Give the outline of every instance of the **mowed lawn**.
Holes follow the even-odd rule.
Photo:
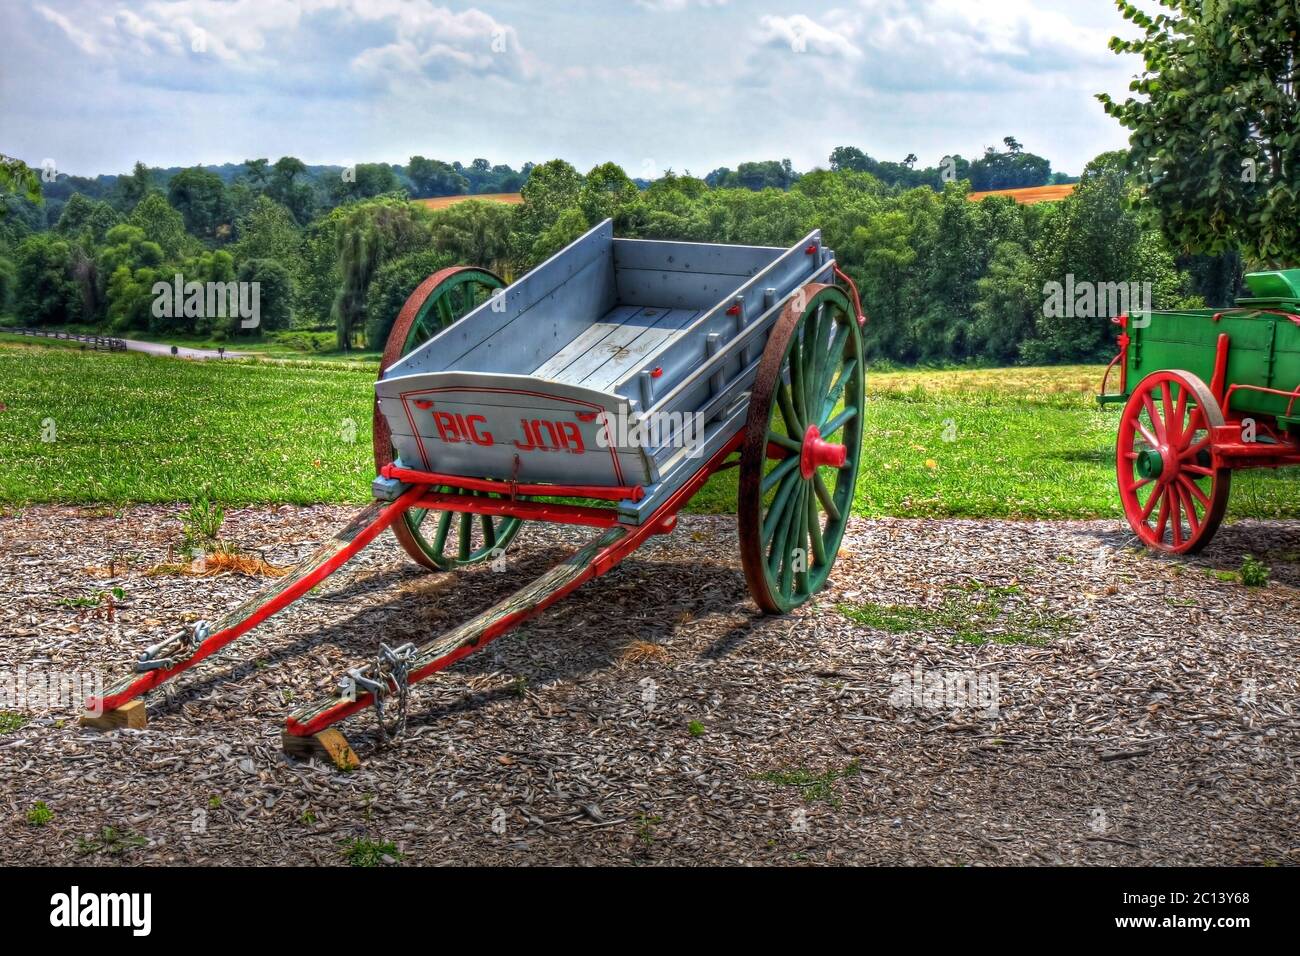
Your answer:
[[[365,500],[374,470],[370,447],[370,399],[375,369],[322,363],[313,365],[231,360],[194,362],[134,353],[97,353],[66,349],[0,345],[0,500],[13,503],[40,502],[112,503],[189,501],[210,485],[212,498],[235,504],[284,502],[307,503]]]
[[[229,504],[365,502],[373,472],[370,444],[373,367],[245,361],[191,362],[133,354],[108,354],[0,343],[0,503],[189,502],[207,486],[213,498]],[[1113,444],[1119,409],[1098,407],[1093,399],[1101,368],[1071,367],[892,372],[870,375],[864,457],[855,510],[866,516],[1098,517],[1119,515],[1113,469]],[[1300,517],[1300,468],[1285,471],[1238,473],[1228,517]],[[720,474],[696,497],[695,511],[735,511],[735,470]]]

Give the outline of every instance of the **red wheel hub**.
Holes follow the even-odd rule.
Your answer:
[[[823,441],[820,432],[816,425],[810,425],[804,435],[800,457],[800,473],[805,480],[812,478],[816,468],[825,466],[840,468],[844,467],[847,461],[847,449],[845,445]]]

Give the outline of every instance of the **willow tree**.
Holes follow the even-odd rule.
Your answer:
[[[1106,94],[1098,95],[1107,112],[1131,131],[1130,142],[1143,189],[1143,204],[1151,209],[1164,234],[1182,251],[1214,254],[1236,249],[1257,261],[1278,264],[1300,261],[1300,191],[1296,191],[1300,157],[1300,112],[1297,101],[1300,66],[1300,0],[1157,0],[1163,11],[1151,16],[1127,0],[1116,0],[1120,12],[1144,32],[1140,39],[1113,38],[1110,45],[1116,53],[1141,55],[1145,69],[1129,86],[1135,96],[1118,103]]]
[[[20,160],[0,154],[0,196],[16,194],[34,203],[41,203],[42,195],[39,174]],[[0,205],[0,215],[3,215],[4,208]]]
[[[363,327],[366,319],[366,297],[376,270],[386,262],[431,244],[430,214],[421,207],[395,197],[388,197],[357,205],[338,231],[338,263],[342,281],[333,305],[338,347],[343,351],[350,351],[357,331]]]

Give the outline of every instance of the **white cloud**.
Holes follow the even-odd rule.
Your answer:
[[[48,21],[55,24],[79,50],[143,80],[170,70],[165,60],[211,55],[230,69],[260,76],[268,87],[302,72],[299,49],[304,42],[372,79],[385,72],[407,78],[416,74],[434,82],[465,73],[524,74],[532,66],[514,28],[473,7],[458,13],[427,0],[154,0],[132,8],[119,4],[105,11],[99,6],[88,8],[94,34],[77,27],[69,17],[47,7],[37,8]]]
[[[1125,91],[1133,66],[1105,49],[1110,34],[1134,32],[1109,4],[1074,0],[836,0],[820,5],[784,0],[725,3],[696,0],[592,0],[576,6],[483,0],[180,0],[0,0],[0,80],[7,149],[35,161],[55,155],[61,168],[92,173],[129,169],[135,158],[167,166],[290,153],[312,162],[402,160],[413,153],[466,160],[479,156],[515,164],[564,156],[583,169],[611,159],[640,174],[648,165],[702,171],[751,159],[790,156],[800,169],[824,162],[832,146],[855,143],[877,156],[898,159],[914,151],[928,164],[952,150],[970,155],[1010,134],[1072,172],[1100,151],[1122,145],[1126,134],[1097,106],[1094,90]]]
[[[1079,27],[1063,14],[1024,0],[973,3],[968,0],[859,0],[852,8],[831,10],[817,20],[802,14],[787,17],[767,16],[760,18],[756,39],[762,47],[862,62],[854,81],[871,89],[942,89],[964,84],[987,88],[1011,88],[1048,74],[1073,74],[1080,69],[1096,68],[1113,58],[1106,48],[1107,32]]]
[[[791,52],[852,59],[862,58],[862,51],[849,39],[858,29],[851,21],[820,23],[800,13],[789,17],[771,16],[762,16],[759,26],[759,42],[768,46],[787,47]]]
[[[693,6],[700,7],[718,7],[726,5],[729,0],[635,0],[636,5],[657,12],[678,12]]]
[[[71,42],[85,54],[94,55],[99,52],[98,48],[91,34],[75,26],[67,16],[44,5],[38,5],[36,9],[44,19],[60,28]]]
[[[395,10],[385,11],[382,3],[377,9],[385,12],[376,17],[376,8],[370,6],[351,12],[382,20],[396,17],[396,35],[393,42],[364,50],[351,61],[354,68],[375,78],[387,77],[399,83],[415,75],[434,82],[449,79],[458,74],[488,74],[523,77],[533,70],[532,58],[522,49],[516,29],[474,8],[458,13],[424,2],[407,2]]]

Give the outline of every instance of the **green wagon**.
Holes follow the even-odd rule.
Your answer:
[[[1151,549],[1181,554],[1199,551],[1211,540],[1226,511],[1233,469],[1300,465],[1300,270],[1253,273],[1245,277],[1250,294],[1231,309],[1135,312],[1117,318],[1120,352],[1107,368],[1098,401],[1123,404],[1116,451],[1118,489],[1127,519],[1142,542]],[[1119,391],[1108,392],[1109,383],[1118,367]]]

